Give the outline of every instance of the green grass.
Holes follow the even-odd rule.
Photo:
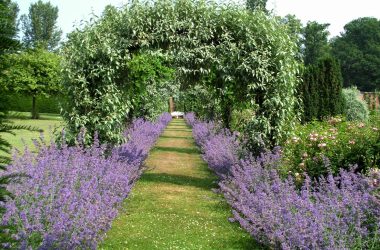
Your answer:
[[[37,129],[39,131],[17,130],[12,131],[17,135],[13,135],[8,133],[1,133],[1,136],[11,144],[15,148],[22,151],[25,147],[24,144],[32,148],[33,150],[33,139],[39,139],[42,131],[46,141],[50,141],[52,136],[52,132],[56,129],[62,128],[63,122],[61,117],[57,114],[50,114],[40,113],[40,119],[36,120],[30,119],[30,113],[26,112],[11,112],[9,121],[14,125],[18,125],[29,126]],[[1,156],[6,154],[4,152],[0,152]]]
[[[119,216],[113,223],[111,230],[107,232],[104,242],[100,245],[98,249],[179,249],[183,250],[192,249],[261,249],[247,233],[241,229],[237,223],[229,223],[228,218],[232,217],[230,208],[221,195],[211,191],[217,187],[217,179],[204,162],[191,136],[191,130],[187,128],[183,120],[173,120],[159,140],[156,146],[151,152],[146,162],[147,169],[132,191],[129,198],[125,201],[123,210]]]

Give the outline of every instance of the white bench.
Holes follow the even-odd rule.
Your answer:
[[[174,111],[176,112],[172,112],[171,115],[173,118],[183,118],[184,116],[184,112],[182,112]]]

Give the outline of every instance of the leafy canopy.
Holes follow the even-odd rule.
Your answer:
[[[367,17],[363,17],[352,21],[345,25],[343,34],[332,41],[332,50],[333,54],[339,61],[341,65],[344,82],[344,86],[357,86],[362,91],[374,91],[380,89],[380,20],[375,18]]]
[[[32,112],[33,118],[36,118],[35,99],[38,95],[47,95],[61,91],[60,86],[60,56],[42,49],[32,49],[19,53],[10,54],[5,57],[5,64],[6,66],[2,73],[4,82],[6,83],[7,89],[18,92],[21,92],[31,96],[33,99],[33,108]]]
[[[267,15],[261,11],[250,11],[240,6],[228,5],[219,5],[214,2],[182,0],[176,1],[160,0],[153,3],[134,1],[120,10],[108,6],[100,19],[71,34],[63,49],[65,82],[69,95],[69,105],[65,115],[69,130],[75,133],[84,126],[89,132],[98,131],[102,141],[119,142],[125,116],[133,109],[133,93],[127,89],[133,89],[135,84],[127,78],[131,58],[142,51],[158,51],[170,59],[172,67],[176,69],[177,81],[183,86],[190,87],[206,78],[210,87],[214,88],[225,108],[247,101],[257,108],[251,122],[251,128],[262,133],[264,138],[272,143],[279,142],[289,130],[297,117],[295,107],[297,100],[295,93],[298,84],[297,75],[300,66],[296,59],[297,47],[293,37],[289,37],[287,28],[277,18]]]
[[[329,33],[327,29],[330,24],[321,24],[317,22],[313,21],[309,21],[303,29],[303,45],[304,45],[303,49],[304,61],[305,65],[309,65],[317,63],[319,59],[323,58],[329,55],[330,51],[328,41],[328,37]]]
[[[3,54],[6,50],[11,49],[18,45],[18,41],[15,38],[17,31],[17,15],[19,10],[17,4],[9,0],[0,0],[0,55]]]
[[[62,31],[56,26],[56,22],[58,17],[58,7],[54,7],[49,1],[45,3],[40,0],[39,1],[30,5],[29,11],[29,15],[23,15],[21,18],[24,33],[23,40],[24,44],[28,47],[35,48],[39,46],[49,50],[54,50],[57,46],[61,38]]]

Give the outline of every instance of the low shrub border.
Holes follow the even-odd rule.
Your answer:
[[[79,142],[77,146],[71,147],[64,145],[59,148],[53,143],[48,146],[38,143],[39,152],[36,156],[28,151],[22,155],[15,154],[12,164],[8,167],[9,173],[24,173],[28,178],[23,178],[17,183],[13,183],[7,187],[16,197],[5,204],[7,211],[3,218],[3,223],[9,223],[15,225],[18,230],[16,237],[19,241],[21,249],[96,249],[98,243],[111,225],[113,219],[117,216],[121,203],[128,195],[136,179],[140,176],[142,163],[147,156],[150,149],[171,119],[170,114],[163,114],[155,124],[141,119],[136,119],[126,131],[127,142],[119,147],[114,149],[109,156],[105,158],[106,145],[99,145],[95,135],[95,142],[90,148],[83,147]],[[9,245],[4,247],[14,248]]]
[[[219,127],[213,122],[205,122],[197,121],[192,114],[187,114],[185,118],[192,127],[194,136],[203,153],[203,158],[208,162],[210,167],[221,177],[220,186],[225,197],[233,209],[234,219],[258,241],[272,248],[291,249],[352,249],[357,248],[374,249],[379,245],[380,211],[379,185],[380,175],[377,169],[371,170],[371,175],[365,176],[354,172],[354,168],[348,171],[341,169],[336,177],[329,173],[326,177],[321,177],[316,181],[312,181],[305,173],[303,185],[298,188],[293,177],[281,178],[278,170],[282,162],[282,149],[277,147],[272,151],[263,152],[257,157],[250,156],[246,153],[239,156],[239,148],[237,140],[233,133],[227,132]],[[220,144],[217,148],[213,142],[217,137]],[[234,157],[226,158],[226,152]],[[224,174],[220,175],[219,168],[223,169]],[[200,134],[208,136],[200,138]]]

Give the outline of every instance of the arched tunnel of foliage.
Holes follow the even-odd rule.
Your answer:
[[[160,0],[152,2],[133,1],[121,9],[107,7],[102,17],[71,33],[63,49],[64,61],[65,88],[68,93],[69,100],[64,116],[68,124],[68,133],[75,134],[83,127],[87,128],[89,141],[94,131],[98,131],[101,140],[116,143],[120,142],[125,119],[138,115],[154,116],[166,107],[167,96],[178,95],[179,88],[188,93],[202,89],[203,95],[194,94],[194,102],[201,101],[201,97],[209,101],[203,104],[209,108],[209,116],[219,116],[226,126],[230,126],[232,110],[242,110],[248,107],[253,111],[245,127],[251,137],[259,133],[264,141],[273,144],[282,141],[298,117],[296,90],[300,65],[296,59],[298,49],[295,42],[279,19],[261,11],[251,11],[236,5],[222,5],[206,1],[177,0]],[[151,109],[140,112],[141,108],[150,105]],[[157,104],[153,104],[157,99],[162,99]]]

